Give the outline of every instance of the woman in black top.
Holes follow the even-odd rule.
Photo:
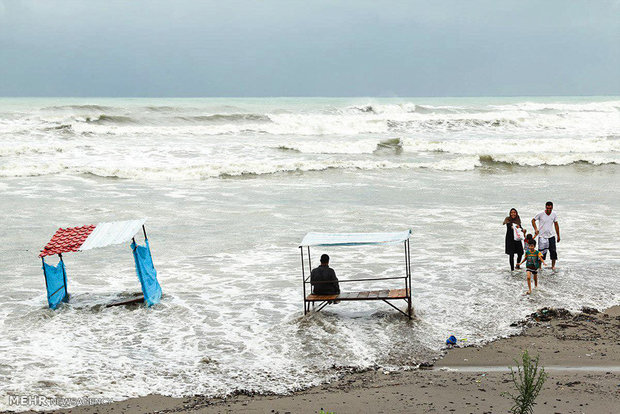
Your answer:
[[[522,241],[514,239],[513,223],[517,228],[522,228],[520,218],[516,209],[512,208],[509,213],[509,216],[505,218],[503,224],[506,225],[507,229],[505,241],[505,253],[509,255],[509,261],[511,270],[515,270],[514,255],[517,254],[517,262],[516,269],[520,268],[519,264],[524,253]],[[524,236],[526,231],[523,228]]]

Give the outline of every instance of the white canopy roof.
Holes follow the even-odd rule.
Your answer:
[[[306,234],[301,243],[301,246],[336,246],[359,245],[372,245],[388,243],[396,243],[403,242],[409,238],[411,234],[411,230],[405,230],[407,231],[384,233],[320,233],[312,232]]]
[[[95,248],[103,247],[114,244],[118,244],[126,242],[130,240],[139,232],[146,221],[146,218],[145,218],[135,220],[99,223],[84,242],[78,249],[80,251],[89,250]]]

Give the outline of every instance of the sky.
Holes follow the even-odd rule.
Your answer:
[[[620,0],[472,0],[444,1],[250,0],[246,1],[146,0],[0,0],[0,96],[220,97],[271,96],[517,96],[620,95]]]

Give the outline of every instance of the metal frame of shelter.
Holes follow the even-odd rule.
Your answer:
[[[68,302],[67,277],[62,253],[83,251],[126,242],[130,240],[135,263],[136,271],[144,296],[142,297],[107,305],[107,306],[124,305],[132,303],[146,302],[148,306],[159,303],[161,296],[161,290],[153,263],[145,226],[146,219],[111,222],[67,228],[59,228],[38,256],[42,259],[42,265],[46,286],[48,304],[51,309],[55,309],[60,302]],[[56,267],[45,263],[45,256],[58,255],[59,263]],[[135,237],[140,231],[144,234],[145,246],[141,246],[136,243]]]
[[[311,311],[311,305],[314,312],[319,312],[330,303],[337,301],[350,301],[381,300],[410,319],[412,318],[412,298],[410,244],[411,230],[395,233],[307,233],[299,246],[301,257],[301,262],[304,308],[304,316]],[[352,279],[338,280],[338,283],[402,279],[404,283],[404,289],[342,293],[335,295],[319,295],[312,293],[312,284],[310,280],[312,269],[310,247],[321,246],[325,247],[334,246],[354,246],[388,244],[396,244],[403,243],[404,248],[405,276],[393,277]],[[390,301],[403,299],[407,304],[407,312],[403,312]],[[304,259],[304,248],[307,248],[309,274],[306,278]],[[310,295],[306,294],[306,284],[310,284]],[[315,282],[314,285],[321,283],[334,283],[333,282]],[[314,309],[317,302],[318,306]]]

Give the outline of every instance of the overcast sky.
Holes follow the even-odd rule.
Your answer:
[[[620,0],[556,0],[423,1],[255,0],[242,1],[152,0],[64,0],[0,0],[0,96],[473,96],[556,95],[620,95]]]

